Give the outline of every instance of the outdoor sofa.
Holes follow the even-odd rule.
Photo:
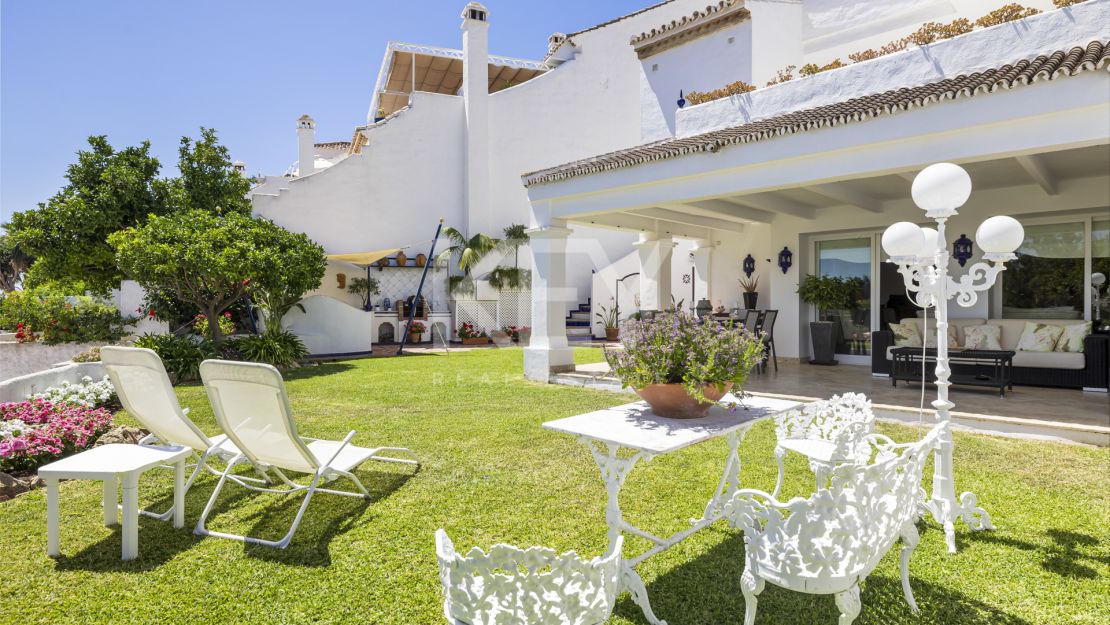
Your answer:
[[[1016,347],[1027,322],[1040,323],[1061,326],[1083,323],[1082,320],[1048,319],[993,319],[969,318],[949,320],[949,325],[956,329],[957,341],[963,346],[965,338],[965,328],[984,324],[998,326],[1001,330],[1000,344],[1003,350],[1012,350],[1016,352],[1013,358],[1012,380],[1013,384],[1084,389],[1106,391],[1110,382],[1110,334],[1089,334],[1084,340],[1084,352],[1044,352],[1018,351]],[[892,366],[892,350],[896,347],[892,330],[885,329],[872,332],[872,373],[890,375]],[[921,336],[926,336],[923,318],[905,318],[902,323],[914,321]],[[960,373],[970,365],[952,364],[953,373]],[[929,331],[935,334],[934,319],[929,318]]]

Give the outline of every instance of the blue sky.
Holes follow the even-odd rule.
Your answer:
[[[215,127],[235,158],[245,161],[249,172],[280,173],[296,158],[294,119],[306,112],[317,120],[317,140],[349,140],[353,127],[364,120],[386,42],[392,39],[450,47],[460,47],[459,15],[465,0],[287,2],[283,0],[231,1],[194,0],[170,2],[123,0],[77,1],[1,0],[0,5],[0,223],[50,197],[62,185],[65,169],[90,134],[106,134],[117,148],[149,139],[166,175],[175,175],[177,142],[182,135],[196,136],[201,125]],[[491,53],[540,59],[550,33],[575,31],[652,4],[655,0],[490,0]]]

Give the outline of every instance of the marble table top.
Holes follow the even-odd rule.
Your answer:
[[[749,397],[734,411],[720,405],[712,407],[705,417],[690,419],[672,419],[655,415],[646,402],[641,401],[543,423],[545,429],[637,450],[653,455],[666,454],[706,440],[749,427],[757,422],[802,405],[799,401],[761,397]],[[731,393],[721,400],[726,403],[739,402]]]

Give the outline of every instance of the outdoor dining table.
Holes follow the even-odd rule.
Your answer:
[[[644,584],[634,567],[648,558],[666,550],[698,531],[721,519],[724,505],[739,488],[740,461],[737,450],[749,428],[758,422],[801,405],[798,401],[764,397],[746,397],[734,411],[720,405],[712,407],[706,417],[691,419],[671,419],[655,415],[646,402],[636,402],[543,423],[544,428],[574,436],[587,447],[600,470],[607,492],[606,520],[610,550],[624,531],[654,543],[649,549],[634,557],[622,559],[620,582],[621,590],[627,590],[652,625],[667,625],[653,613]],[[722,436],[727,442],[728,450],[724,469],[715,492],[698,519],[691,520],[691,526],[663,539],[637,527],[623,519],[619,501],[620,490],[626,478],[639,461],[674,452]],[[729,393],[721,400],[724,405],[740,401]]]

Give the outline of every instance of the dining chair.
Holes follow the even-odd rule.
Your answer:
[[[767,350],[762,364],[765,368],[769,356],[773,362],[775,371],[778,372],[777,359],[777,355],[774,338],[774,327],[777,319],[778,309],[764,311],[764,318],[761,327],[763,334],[763,340]]]
[[[761,316],[761,311],[753,309],[750,309],[746,311],[744,322],[744,329],[753,334],[758,333]]]

